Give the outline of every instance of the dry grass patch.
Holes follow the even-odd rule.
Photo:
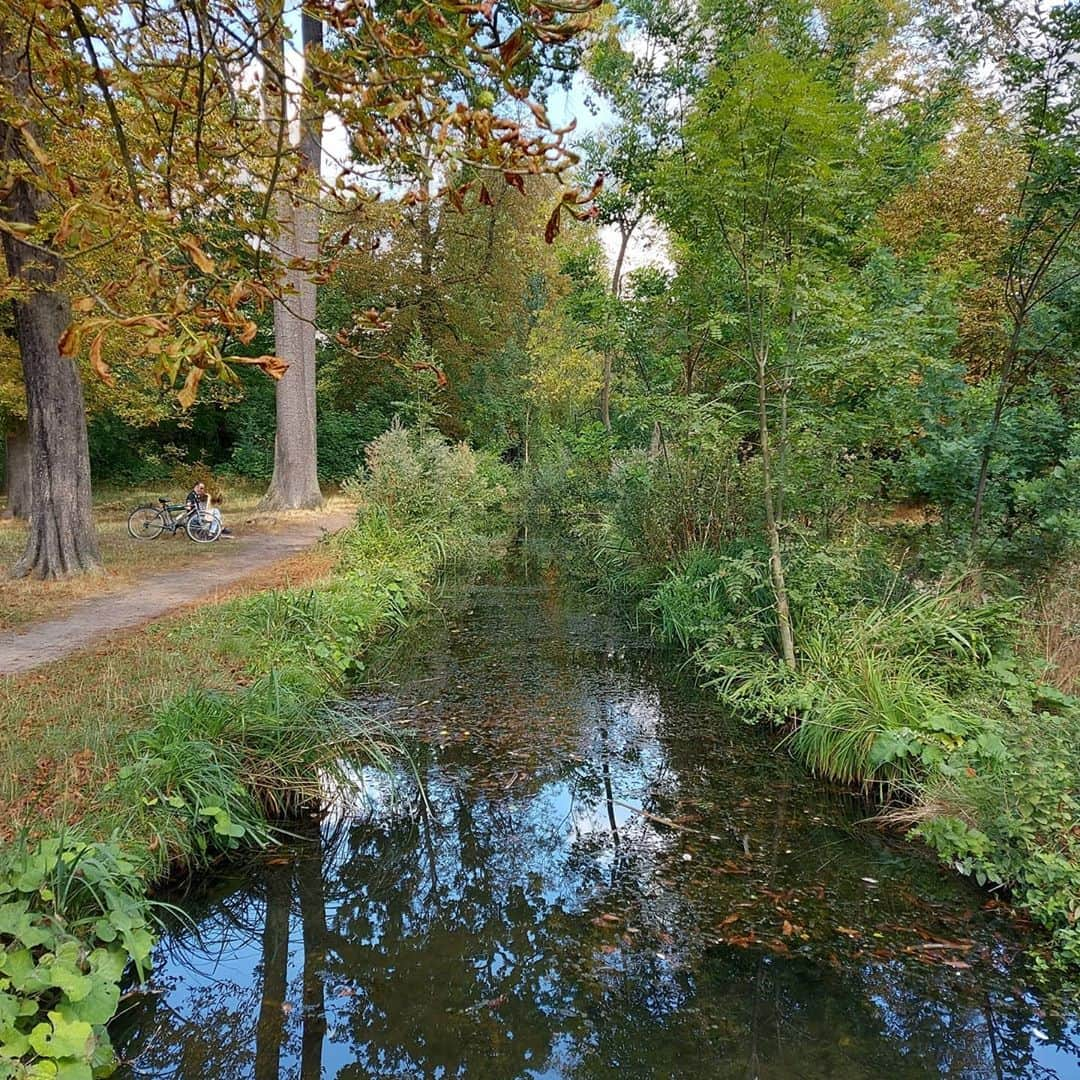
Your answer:
[[[170,631],[205,615],[205,601],[196,613],[188,608],[84,652],[16,677],[0,677],[0,839],[12,837],[23,826],[42,832],[99,813],[107,796],[102,790],[115,767],[115,755],[126,736],[146,725],[157,704],[193,688],[230,690],[247,681],[241,665],[218,644]],[[334,568],[336,556],[326,548],[315,548],[254,574],[215,597],[214,605],[265,590],[308,584],[326,578]]]
[[[1080,564],[1069,562],[1060,566],[1041,588],[1035,600],[1029,625],[1036,640],[1037,650],[1049,664],[1046,680],[1064,692],[1074,694],[1080,693]]]

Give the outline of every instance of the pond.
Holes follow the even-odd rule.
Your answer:
[[[867,821],[867,803],[806,776],[777,745],[778,734],[734,721],[601,599],[575,592],[558,573],[521,562],[480,581],[461,583],[447,608],[398,640],[392,660],[358,701],[417,740],[416,764],[429,809],[420,813],[419,785],[406,769],[393,783],[371,776],[364,802],[298,829],[296,839],[176,899],[189,919],[167,934],[155,954],[154,993],[134,998],[113,1030],[127,1078],[582,1078],[1071,1077],[1080,1076],[1079,1013],[1050,989],[1030,990],[1021,946],[1032,933],[1009,909]]]

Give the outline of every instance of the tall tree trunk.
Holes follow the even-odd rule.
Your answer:
[[[30,453],[31,518],[26,550],[11,571],[12,577],[58,578],[102,569],[92,521],[89,454],[83,389],[75,361],[59,356],[59,339],[70,323],[70,304],[61,287],[62,262],[52,254],[3,232],[3,245],[8,275],[28,286],[28,294],[13,303],[16,333],[26,388]],[[36,226],[44,206],[44,195],[25,180],[16,179],[3,201],[2,212],[8,222]],[[18,97],[29,93],[26,56],[0,31],[0,76]],[[19,129],[0,121],[0,154],[6,161],[18,161],[21,168],[36,166]]]
[[[8,431],[6,437],[5,460],[5,487],[7,502],[5,516],[10,518],[27,519],[30,514],[30,500],[31,488],[29,435],[26,421],[15,421]]]
[[[619,247],[613,270],[611,286],[612,295],[618,299],[621,292],[622,271],[629,243],[634,230],[640,220],[639,216],[631,221],[619,221],[620,239]]]
[[[261,505],[270,509],[314,508],[323,504],[318,478],[316,408],[316,350],[315,327],[317,291],[309,268],[319,255],[318,175],[321,166],[323,114],[310,89],[313,77],[310,64],[312,48],[322,48],[323,22],[303,12],[301,21],[304,52],[309,64],[300,104],[301,126],[299,150],[301,182],[295,199],[282,190],[275,201],[280,229],[278,252],[287,269],[283,277],[284,296],[274,304],[275,352],[289,363],[289,369],[276,386],[276,425],[274,467],[270,485]],[[276,117],[268,110],[272,125],[284,123],[286,87],[280,77],[268,78],[274,85]],[[273,64],[285,69],[279,24],[271,30]]]
[[[796,664],[789,604],[784,575],[778,524],[775,508],[773,482],[772,454],[769,437],[767,406],[766,360],[763,354],[757,357],[757,382],[766,528],[770,557],[770,572],[773,588],[782,653],[785,664],[794,671]]]

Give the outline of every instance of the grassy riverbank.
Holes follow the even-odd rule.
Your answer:
[[[696,553],[681,560],[668,574],[645,588],[641,610],[661,638],[687,648],[699,673],[724,702],[751,721],[770,720],[784,731],[783,744],[817,776],[867,789],[885,806],[883,821],[910,830],[950,865],[990,889],[1011,895],[1051,933],[1051,962],[1073,968],[1080,964],[1080,809],[1080,702],[1053,683],[1055,673],[1067,684],[1073,673],[1050,668],[1035,652],[1022,600],[975,595],[960,585],[929,587],[904,578],[871,553],[837,545],[828,551],[793,551],[790,560],[798,665],[791,671],[778,659],[764,558]]]
[[[118,1005],[120,980],[128,962],[145,971],[154,939],[150,887],[166,873],[196,869],[243,845],[272,843],[276,818],[320,802],[325,791],[350,785],[343,761],[382,764],[397,750],[394,738],[366,718],[330,704],[363,669],[365,652],[376,637],[402,624],[424,603],[441,566],[481,555],[505,521],[499,512],[507,493],[500,474],[464,451],[399,431],[375,443],[368,472],[352,488],[362,507],[357,523],[294,565],[300,581],[242,595],[155,626],[120,650],[119,660],[80,656],[51,666],[42,674],[8,680],[0,716],[0,759],[10,780],[2,794],[11,828],[30,831],[8,845],[0,872],[0,1075],[76,1078],[107,1074],[114,1064],[104,1026]],[[413,461],[407,492],[389,470]],[[474,477],[471,485],[447,485],[446,470]]]
[[[878,801],[884,823],[922,840],[948,865],[1025,908],[1047,930],[1049,946],[1035,948],[1045,963],[1080,971],[1080,701],[1076,697],[1078,592],[1067,562],[1052,572],[1032,564],[1021,579],[984,565],[974,572],[959,559],[943,560],[957,546],[925,522],[913,530],[881,520],[838,519],[829,537],[791,529],[782,546],[795,664],[784,663],[767,547],[715,483],[705,492],[682,485],[682,459],[670,448],[668,461],[614,460],[607,469],[566,471],[562,480],[541,463],[529,495],[533,506],[574,537],[583,574],[636,605],[639,617],[661,641],[686,651],[701,680],[749,723],[772,723],[779,733],[779,752],[790,752],[817,776],[865,790]]]

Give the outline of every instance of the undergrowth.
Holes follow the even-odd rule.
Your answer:
[[[738,490],[705,499],[694,486],[685,493],[656,486],[663,467],[636,472],[616,461],[588,500],[563,501],[562,525],[575,538],[585,574],[617,596],[635,598],[639,616],[659,639],[687,652],[696,671],[726,705],[750,722],[769,721],[782,731],[782,745],[818,776],[865,789],[883,805],[883,818],[920,838],[946,862],[985,886],[1007,892],[1050,932],[1052,947],[1043,961],[1076,970],[1080,961],[1080,701],[1065,692],[1074,686],[1075,588],[1048,583],[1036,613],[984,572],[977,591],[967,582],[922,577],[895,562],[880,535],[852,520],[828,542],[790,530],[783,557],[798,661],[793,672],[781,660],[767,554],[738,512],[733,525],[728,511],[740,504]]]
[[[769,719],[784,730],[784,745],[817,776],[867,789],[886,804],[885,820],[908,827],[950,865],[984,885],[1009,891],[1052,935],[1052,963],[1080,966],[1080,718],[1080,702],[1045,680],[1045,663],[1020,651],[1021,609],[1019,600],[975,598],[958,585],[917,583],[890,569],[884,558],[862,543],[828,548],[790,550],[787,565],[798,659],[794,672],[779,660],[765,554],[750,547],[723,553],[694,548],[680,557],[662,580],[646,589],[639,608],[660,638],[688,650],[698,671],[723,702],[751,721]]]

